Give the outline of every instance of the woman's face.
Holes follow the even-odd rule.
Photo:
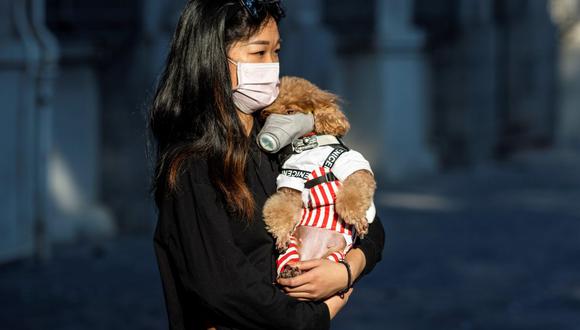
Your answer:
[[[277,24],[275,20],[270,18],[263,28],[247,40],[240,42],[235,42],[228,51],[227,56],[235,62],[250,63],[268,63],[279,62],[279,58],[278,54],[281,46],[280,38]],[[233,63],[229,62],[230,76],[231,76],[232,86],[238,86],[237,73],[237,67]]]

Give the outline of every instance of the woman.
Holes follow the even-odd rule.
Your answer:
[[[266,230],[260,213],[265,201],[275,190],[277,163],[258,149],[253,141],[260,128],[255,115],[277,97],[279,37],[277,24],[283,15],[279,1],[234,0],[190,0],[181,15],[172,43],[165,70],[161,78],[150,113],[150,127],[157,143],[157,165],[154,179],[156,203],[159,209],[159,218],[154,240],[171,329],[241,328],[246,329],[328,329],[330,321],[347,301],[350,291],[342,298],[335,294],[347,286],[348,275],[345,266],[324,260],[303,262],[298,266],[307,273],[290,280],[281,280],[278,284],[284,291],[275,285],[276,252],[273,239]],[[377,218],[371,226],[367,238],[347,255],[351,276],[355,279],[369,272],[380,259],[383,245],[383,229]]]

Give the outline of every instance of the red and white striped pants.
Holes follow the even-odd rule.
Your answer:
[[[343,251],[337,251],[330,254],[325,258],[337,262],[344,259],[346,254],[351,249],[354,236],[355,229],[342,221],[334,210],[334,204],[336,197],[336,193],[340,188],[341,185],[339,181],[323,182],[313,187],[308,190],[308,207],[303,208],[300,223],[295,227],[305,226],[328,229],[341,233],[344,237],[347,244]],[[278,257],[277,262],[277,275],[281,272],[288,263],[300,261],[299,246],[296,238],[292,236],[287,250]],[[330,172],[327,168],[319,167],[310,174],[307,181],[325,175]]]

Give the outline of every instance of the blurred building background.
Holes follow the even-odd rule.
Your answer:
[[[580,0],[363,0],[287,0],[287,17],[281,25],[283,74],[303,76],[341,96],[353,128],[346,140],[368,157],[383,187],[418,183],[450,172],[474,173],[488,166],[497,166],[528,151],[548,153],[556,151],[574,155],[580,153]],[[0,5],[0,95],[2,111],[0,133],[0,264],[35,257],[50,263],[53,247],[78,242],[99,242],[125,235],[150,234],[155,222],[155,210],[148,190],[152,164],[147,153],[146,109],[167,52],[167,48],[184,0],[100,1],[64,0],[1,0]]]

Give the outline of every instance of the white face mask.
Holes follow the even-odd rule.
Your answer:
[[[233,99],[234,103],[240,111],[249,114],[262,109],[272,104],[279,94],[279,71],[280,73],[279,63],[237,63],[230,59],[227,59],[237,66],[237,72],[238,84],[233,91]]]

